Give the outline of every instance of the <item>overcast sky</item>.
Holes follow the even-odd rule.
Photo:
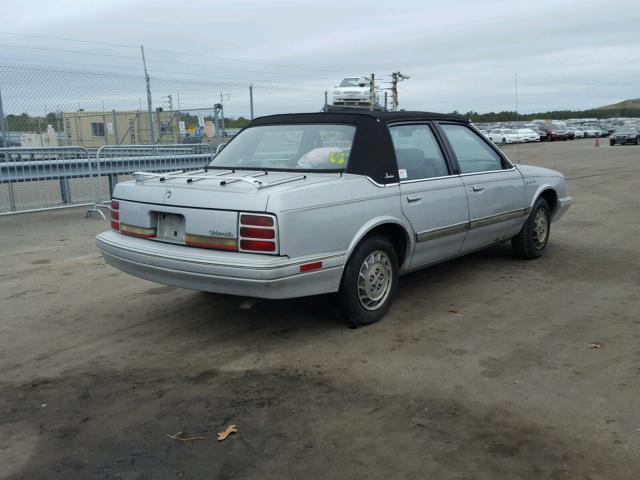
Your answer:
[[[401,108],[440,111],[494,111],[515,109],[514,74],[519,76],[519,110],[524,113],[556,109],[585,109],[640,96],[640,7],[638,0],[560,1],[397,1],[391,2],[326,0],[317,2],[295,0],[188,2],[111,0],[100,2],[76,1],[0,0],[0,60],[4,65],[32,63],[58,69],[106,70],[140,76],[139,50],[132,46],[145,44],[151,77],[245,84],[252,83],[302,89],[295,98],[315,96],[307,109],[321,103],[316,93],[331,88],[344,76],[374,72],[379,77],[398,69],[412,78],[402,84]],[[25,96],[42,102],[42,76],[9,74],[6,68],[0,70],[0,84],[7,108],[20,109],[19,100]],[[67,99],[75,94],[60,86],[45,93],[50,105],[56,104],[58,92]],[[125,45],[109,46],[33,37],[28,34]],[[113,93],[97,84],[96,88],[108,97]],[[76,102],[82,107],[83,97]]]

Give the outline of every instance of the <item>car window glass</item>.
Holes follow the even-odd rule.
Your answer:
[[[488,145],[473,131],[464,125],[444,124],[441,126],[447,137],[455,154],[462,173],[469,173],[498,170],[502,169],[502,161],[499,155]]]
[[[398,164],[400,180],[412,180],[430,178],[449,175],[444,157],[431,129],[426,125],[403,125],[389,128],[393,142]]]
[[[228,168],[282,169],[291,170],[302,169],[325,170],[346,169],[356,128],[350,125],[328,124],[292,124],[290,125],[270,125],[250,127],[238,134],[214,159],[210,165]]]

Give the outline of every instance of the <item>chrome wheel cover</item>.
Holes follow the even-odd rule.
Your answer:
[[[548,238],[549,230],[549,221],[546,209],[541,207],[536,213],[533,223],[533,236],[534,244],[535,248],[539,250],[543,248],[546,244]]]
[[[382,306],[389,296],[393,280],[393,273],[391,261],[386,253],[378,250],[371,253],[366,257],[361,266],[359,271],[357,284],[358,298],[363,308],[370,311],[376,310]]]

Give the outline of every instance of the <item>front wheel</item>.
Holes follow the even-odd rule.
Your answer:
[[[386,237],[379,235],[373,235],[364,239],[356,249],[346,265],[337,298],[340,309],[348,323],[359,326],[367,325],[377,322],[387,313],[393,300],[398,282],[398,260],[396,252],[392,244]]]
[[[511,242],[513,251],[517,257],[528,260],[540,257],[544,253],[549,239],[551,218],[549,205],[544,198],[539,198],[535,203],[529,216],[522,228],[519,234],[512,238]]]
[[[507,141],[506,138],[503,138],[501,142],[502,145],[506,145]]]

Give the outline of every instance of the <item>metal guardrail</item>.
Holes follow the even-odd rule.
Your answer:
[[[83,147],[38,147],[32,148],[10,147],[0,149],[0,215],[20,212],[35,211],[85,205],[90,205],[95,199],[91,181],[78,182],[73,179],[92,176],[89,151]],[[81,170],[86,170],[87,174],[82,174]]]
[[[135,171],[142,170],[159,173],[179,169],[186,170],[200,168],[210,162],[214,154],[209,144],[179,144],[175,145],[149,145],[103,146],[93,155],[84,147],[25,148],[21,147],[0,148],[0,215],[81,206],[90,206],[88,214],[96,212],[103,216],[99,209],[110,198],[119,176],[131,175]]]

